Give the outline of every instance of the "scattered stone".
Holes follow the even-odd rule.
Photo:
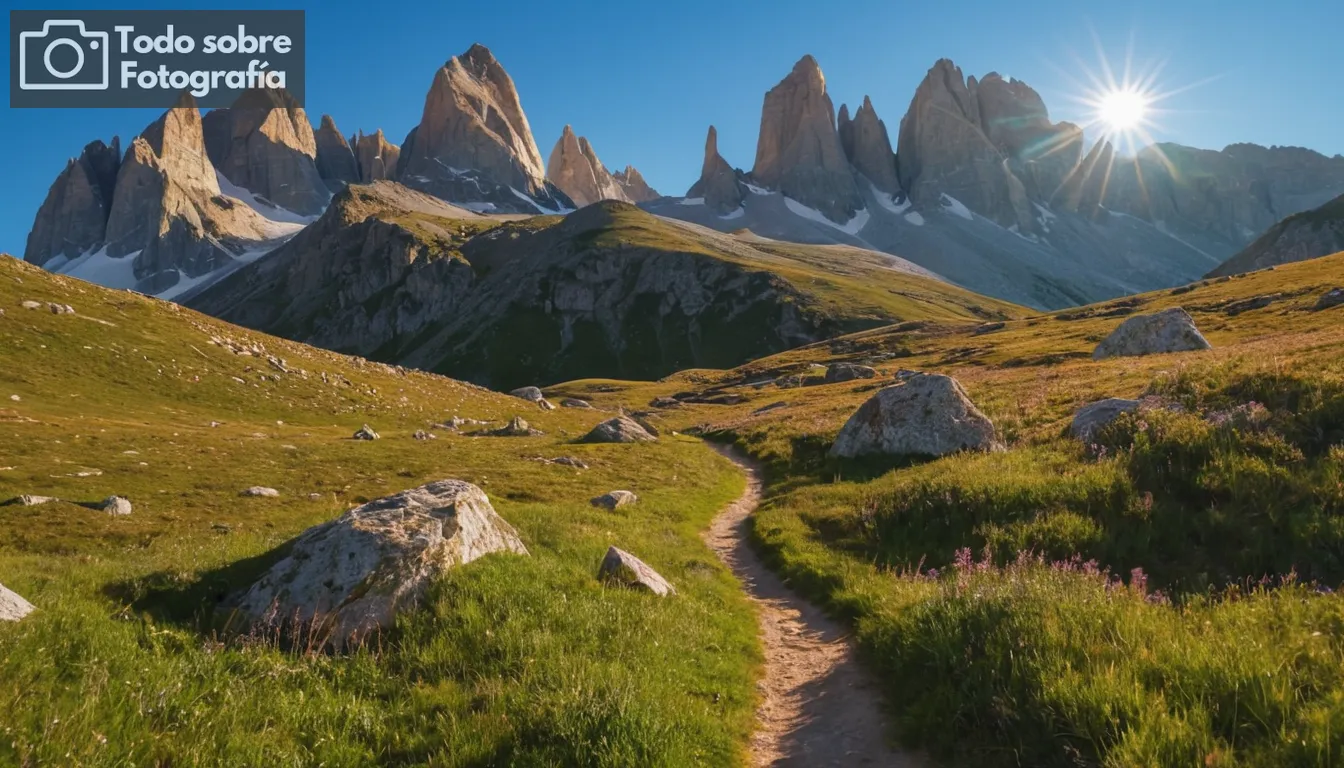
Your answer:
[[[4,504],[7,506],[11,505],[22,506],[38,506],[59,501],[59,499],[52,497],[25,494],[11,499]]]
[[[1227,305],[1223,309],[1224,313],[1230,316],[1235,316],[1250,311],[1266,307],[1283,298],[1281,294],[1276,293],[1257,296],[1233,302]]]
[[[126,498],[121,496],[113,495],[106,498],[100,503],[99,508],[108,515],[117,516],[123,516],[130,515],[133,510],[131,502]]]
[[[1157,313],[1131,316],[1097,346],[1093,354],[1094,361],[1117,356],[1136,356],[1208,349],[1212,347],[1197,329],[1191,316],[1182,308],[1172,308]]]
[[[421,441],[438,439],[435,434],[421,430],[417,430],[413,435],[413,439]]]
[[[637,422],[626,416],[618,416],[601,423],[594,427],[581,441],[588,443],[630,443],[655,441],[656,437],[650,433]]]
[[[543,400],[544,396],[541,390],[533,385],[512,390],[509,394],[515,397],[536,403]]]
[[[663,577],[637,557],[614,546],[610,546],[598,571],[598,579],[607,584],[616,584],[634,589],[643,590],[659,596],[675,595],[675,589]]]
[[[1141,401],[1118,398],[1108,398],[1085,405],[1076,412],[1070,427],[1071,435],[1085,443],[1090,443],[1097,432],[1123,414],[1140,409]]]
[[[1336,288],[1332,289],[1321,296],[1313,308],[1314,312],[1335,307],[1344,304],[1344,288]]]
[[[570,408],[587,409],[591,409],[592,407],[590,403],[584,400],[576,398],[565,398],[560,401],[561,407]]]
[[[924,372],[907,369],[900,369],[894,374],[894,378],[901,381],[905,381],[917,376],[922,376]]]
[[[40,309],[42,305],[40,302],[30,300],[26,300],[22,302],[21,306],[26,309],[33,310]]]
[[[280,494],[276,489],[267,487],[257,486],[252,486],[240,492],[240,496],[249,497],[278,497]]]
[[[20,402],[22,398],[18,394],[14,394],[10,396],[10,400],[16,402]]]
[[[972,335],[982,335],[1003,329],[1007,325],[1003,322],[992,322],[983,324],[977,327]]]
[[[563,456],[551,459],[548,463],[572,467],[579,469],[588,469],[590,465],[578,458],[570,456]]]
[[[632,492],[624,490],[615,490],[589,500],[593,506],[604,508],[608,510],[613,510],[628,505],[633,504],[638,500],[636,495]]]
[[[825,376],[826,383],[837,383],[850,381],[858,379],[868,379],[876,377],[877,372],[873,367],[841,362],[827,366]]]
[[[539,436],[544,432],[531,427],[528,422],[519,416],[514,416],[504,427],[487,433],[493,436],[506,437]]]
[[[843,427],[830,451],[831,456],[849,458],[871,454],[940,456],[964,450],[987,451],[1003,450],[996,440],[992,422],[978,410],[955,379],[941,374],[926,374],[880,390],[855,411]]]
[[[60,315],[61,314],[75,314],[75,310],[69,305],[64,305],[50,301],[47,306],[50,311],[54,314]]]
[[[478,486],[449,478],[369,502],[304,532],[295,541],[288,555],[269,569],[238,600],[238,611],[260,625],[291,632],[293,637],[320,637],[337,651],[361,642],[372,632],[392,626],[398,614],[417,605],[426,588],[445,571],[495,552],[529,553],[514,529],[494,511],[485,493]]]
[[[324,498],[324,494],[316,492],[312,492],[307,495],[308,501],[319,501]]]
[[[22,619],[34,610],[34,606],[12,591],[0,584],[0,621],[16,622]]]
[[[380,439],[380,435],[369,426],[366,424],[353,434],[353,439],[358,440],[376,440]]]
[[[678,400],[674,398],[665,396],[655,397],[650,403],[650,406],[654,408],[676,408],[681,407],[682,403]]]
[[[783,389],[799,388],[804,386],[804,377],[799,374],[793,374],[780,377],[774,382],[777,387]]]

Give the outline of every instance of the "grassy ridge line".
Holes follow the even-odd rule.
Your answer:
[[[571,442],[606,414],[571,409],[543,412],[528,403],[440,377],[370,363],[243,330],[159,301],[69,280],[4,257],[0,272],[0,499],[32,492],[83,503],[122,493],[136,506],[132,516],[114,519],[69,502],[31,508],[0,507],[0,580],[38,606],[28,619],[0,630],[0,764],[349,765],[729,765],[740,761],[751,729],[760,660],[754,618],[736,584],[697,535],[717,510],[742,492],[742,477],[696,440],[669,435],[653,446],[587,446]],[[347,658],[280,652],[264,640],[220,643],[203,618],[220,597],[247,584],[285,542],[304,529],[365,500],[448,476],[480,484],[502,516],[518,528],[532,557],[492,556],[455,571],[379,645]],[[677,586],[679,597],[665,601],[598,586],[592,574],[611,543],[637,553]],[[505,439],[437,431],[431,425],[453,415],[501,422],[517,413],[547,433],[542,437]],[[641,503],[615,514],[590,507],[588,498],[614,488],[634,490]],[[592,466],[582,472],[533,459],[575,455]],[[279,499],[239,498],[251,484],[278,488]],[[384,435],[374,443],[347,439],[365,421]],[[263,355],[242,355],[211,342],[212,336]],[[77,314],[51,314],[45,302],[72,305]],[[410,439],[420,428],[438,433],[435,441]],[[283,358],[288,374],[270,364],[265,355]]]

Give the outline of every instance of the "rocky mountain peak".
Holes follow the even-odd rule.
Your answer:
[[[640,172],[631,165],[627,165],[623,171],[619,171],[613,174],[613,179],[621,188],[627,199],[635,203],[647,202],[658,198],[662,196],[648,184]]]
[[[359,174],[359,180],[364,183],[397,178],[401,154],[401,148],[386,139],[382,129],[378,129],[372,134],[366,135],[361,131],[353,140],[353,151]]]
[[[316,165],[317,147],[315,136],[306,113],[286,90],[258,88],[245,91],[229,108],[212,110],[203,119],[203,132],[210,161],[230,182],[265,198],[276,205],[303,215],[318,214],[330,199],[330,193]]]
[[[717,146],[717,130],[712,124],[708,130],[701,176],[688,192],[687,197],[704,199],[705,205],[717,213],[726,214],[741,207],[744,197],[737,171],[719,154]]]
[[[331,116],[324,113],[321,119],[320,127],[315,135],[316,151],[316,164],[319,174],[333,192],[337,191],[347,185],[360,181],[358,165],[351,146],[340,132]]]
[[[569,196],[578,207],[586,206],[603,199],[625,199],[607,170],[598,159],[587,139],[576,136],[571,126],[567,124],[552,151],[547,166],[547,174],[551,181]]]
[[[826,91],[825,80],[819,65],[812,56],[806,55],[795,64],[790,74],[766,94],[763,106],[760,132],[752,175],[757,182],[821,212],[833,221],[846,222],[863,206],[836,129],[835,110]]]
[[[403,145],[403,165],[399,175],[403,182],[450,201],[471,202],[488,198],[492,205],[517,207],[522,201],[508,189],[560,208],[566,201],[553,198],[554,187],[548,187],[544,165],[512,79],[488,49],[476,43],[465,53],[450,59],[436,73],[425,100],[421,121]]]
[[[918,88],[901,123],[898,144],[898,175],[901,186],[917,204],[929,206],[944,204],[943,196],[951,197],[978,213],[1006,226],[1018,226],[1023,233],[1034,230],[1034,221],[1025,187],[1010,169],[1006,158],[984,132],[979,96],[981,85],[974,77],[967,79],[951,60],[940,58],[928,72]]]
[[[121,159],[120,138],[113,137],[110,147],[99,139],[87,144],[78,158],[72,158],[51,186],[40,208],[27,240],[24,258],[31,263],[42,265],[57,257],[75,258],[103,241]]]
[[[865,96],[862,104],[851,121],[846,104],[842,105],[838,119],[838,131],[842,147],[849,162],[879,190],[894,195],[901,190],[897,174],[896,161],[886,126],[878,117],[869,97]]]

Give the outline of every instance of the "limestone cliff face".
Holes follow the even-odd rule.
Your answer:
[[[878,189],[894,196],[901,191],[896,169],[896,160],[885,123],[878,118],[870,99],[866,96],[851,121],[846,104],[842,105],[838,119],[838,133],[846,156],[853,167]]]
[[[406,184],[452,202],[490,204],[497,210],[513,210],[534,213],[542,209],[568,207],[569,199],[546,181],[545,168],[512,79],[488,49],[478,43],[461,55],[452,58],[436,72],[425,100],[421,121],[403,145],[403,157],[397,178]]]
[[[955,198],[970,209],[1005,226],[1018,226],[1023,233],[1034,230],[1034,221],[1025,187],[1010,169],[1007,159],[984,132],[976,78],[963,78],[962,71],[949,60],[943,59],[935,64],[917,89],[901,125],[898,143],[898,168],[900,183],[916,204],[927,206],[939,205],[943,194]]]
[[[401,155],[400,147],[387,141],[381,129],[377,129],[374,134],[366,135],[361,131],[357,137],[352,137],[352,145],[359,173],[359,181],[366,183],[397,178]]]
[[[319,129],[315,134],[316,152],[316,163],[319,174],[332,192],[336,192],[351,183],[357,183],[360,179],[358,166],[351,146],[340,132],[330,115],[323,115]]]
[[[1245,249],[1207,275],[1214,277],[1262,269],[1275,265],[1317,258],[1344,251],[1344,194],[1323,206],[1312,210],[1295,214],[1277,223]]]
[[[72,259],[94,248],[103,242],[121,158],[120,141],[114,137],[110,147],[99,140],[86,145],[79,157],[70,161],[51,186],[39,210],[25,248],[25,260],[40,266],[59,256]]]
[[[1036,201],[1049,200],[1080,161],[1083,147],[1083,133],[1081,128],[1069,122],[1051,123],[1046,105],[1037,92],[1025,83],[1014,79],[1005,79],[997,73],[992,72],[979,81],[976,93],[983,133],[1007,160],[1011,171],[1025,186],[1028,197]]]
[[[323,209],[330,198],[330,192],[317,167],[317,146],[315,136],[306,113],[287,92],[267,89],[253,89],[242,94],[230,108],[213,110],[205,115],[202,129],[210,162],[232,183],[266,199],[276,205],[302,215],[315,215]]]
[[[721,215],[731,212],[742,206],[744,193],[737,173],[718,152],[717,143],[717,132],[715,126],[710,126],[707,135],[701,176],[688,192],[686,197],[695,198],[703,198],[707,207]]]
[[[760,132],[752,175],[756,182],[817,210],[836,222],[847,222],[863,205],[836,128],[834,107],[826,91],[825,79],[816,59],[805,55],[795,65],[791,73],[765,95]]]

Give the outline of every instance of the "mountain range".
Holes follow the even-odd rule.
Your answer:
[[[819,62],[807,55],[765,96],[752,170],[737,169],[718,152],[717,131],[709,126],[700,177],[684,197],[660,196],[633,166],[613,173],[568,125],[544,162],[511,77],[486,47],[475,45],[433,72],[419,124],[396,146],[379,130],[346,138],[328,115],[318,125],[283,92],[249,91],[231,107],[202,114],[187,94],[122,150],[118,139],[92,142],[58,175],[38,213],[23,257],[52,271],[178,300],[235,322],[325,346],[495,384],[589,375],[656,376],[692,365],[726,365],[850,329],[944,312],[985,321],[1025,307],[1053,309],[1187,283],[1202,277],[1318,256],[1343,247],[1344,159],[1299,148],[1237,144],[1216,152],[1160,143],[1126,159],[1105,139],[1090,143],[1079,125],[1052,121],[1043,99],[1028,84],[993,73],[967,77],[948,59],[933,64],[893,133],[867,97],[856,110],[833,106]],[[915,294],[935,297],[916,311],[906,299]]]

